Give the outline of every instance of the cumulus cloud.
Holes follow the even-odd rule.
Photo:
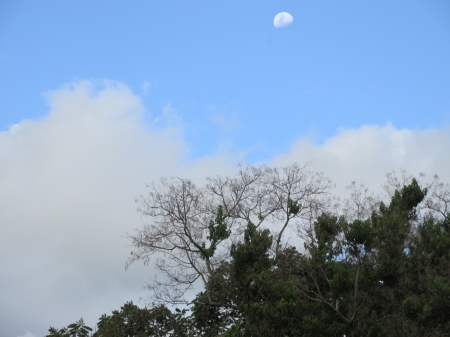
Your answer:
[[[431,180],[434,174],[438,174],[442,181],[450,182],[450,157],[447,152],[450,147],[450,129],[434,129],[420,130],[398,129],[390,124],[384,126],[368,125],[353,129],[341,129],[338,134],[330,138],[320,145],[315,145],[312,140],[307,138],[299,140],[293,144],[290,152],[278,156],[272,161],[272,165],[286,165],[293,162],[308,162],[312,164],[312,169],[323,172],[336,184],[336,194],[345,195],[345,188],[353,181],[363,184],[373,191],[379,192],[381,184],[385,182],[387,172],[405,170],[410,174],[417,176],[422,172]]]
[[[135,264],[125,273],[124,266],[131,249],[123,235],[140,227],[144,220],[136,212],[135,198],[146,192],[145,184],[170,175],[187,177],[200,184],[204,182],[206,176],[232,174],[243,158],[234,153],[215,154],[188,162],[185,160],[189,147],[184,140],[182,121],[165,116],[177,113],[169,105],[162,110],[163,124],[158,116],[153,116],[154,124],[144,124],[145,109],[139,97],[121,83],[80,81],[45,94],[51,111],[41,120],[24,120],[0,134],[0,276],[0,336],[19,336],[26,329],[39,336],[44,335],[50,325],[61,327],[83,318],[92,328],[101,314],[117,309],[128,300],[137,301],[148,294],[142,288],[154,275],[153,268]],[[269,165],[286,165],[296,161],[300,163],[311,162],[313,170],[322,171],[337,183],[339,194],[353,179],[375,189],[384,181],[385,173],[393,170],[406,169],[412,173],[440,174],[443,181],[450,182],[450,157],[446,154],[450,144],[450,133],[448,129],[414,130],[399,130],[389,124],[385,126],[366,126],[356,129],[343,130],[320,146],[305,138],[296,142],[289,153],[279,154]]]
[[[187,147],[184,141],[181,127],[168,125],[154,130],[143,124],[144,109],[140,99],[125,86],[119,83],[82,81],[45,94],[51,111],[42,120],[24,120],[7,131],[0,133],[0,224],[2,233],[0,240],[0,336],[19,335],[24,327],[43,335],[51,325],[62,327],[84,317],[87,324],[93,326],[101,314],[118,308],[128,300],[137,300],[144,295],[142,287],[154,274],[152,268],[135,265],[125,272],[125,262],[131,250],[123,236],[141,225],[142,221],[135,211],[134,199],[147,191],[144,185],[165,175],[183,175],[186,171],[195,181],[201,181],[210,172],[225,173],[232,159],[223,157],[205,158],[197,163],[187,164],[183,160]]]

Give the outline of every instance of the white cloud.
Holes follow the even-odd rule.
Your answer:
[[[183,139],[182,123],[172,124],[174,111],[169,105],[163,111],[164,123],[155,123],[153,129],[143,123],[144,108],[139,97],[135,95],[125,86],[118,83],[81,81],[46,94],[50,108],[49,114],[41,120],[23,120],[6,132],[0,132],[0,299],[0,336],[18,336],[26,328],[39,336],[45,334],[50,325],[57,327],[65,326],[83,317],[89,326],[94,327],[101,314],[117,309],[128,300],[138,301],[139,297],[148,295],[141,287],[151,279],[154,273],[152,268],[134,264],[126,273],[123,266],[131,250],[123,236],[141,226],[143,221],[135,211],[134,198],[146,192],[145,184],[157,180],[162,176],[177,175],[202,183],[206,176],[230,174],[242,158],[233,152],[207,157],[186,163],[187,145]],[[341,131],[322,145],[315,145],[308,139],[298,140],[289,153],[277,156],[269,165],[312,162],[312,169],[322,171],[338,184],[338,193],[354,179],[376,189],[387,172],[404,168],[413,173],[424,172],[428,174],[438,173],[444,182],[450,182],[449,130],[399,130],[390,125],[382,126],[369,126]]]
[[[345,194],[345,187],[353,181],[362,183],[373,191],[380,191],[380,186],[385,180],[387,172],[405,170],[411,174],[418,175],[424,172],[430,180],[434,174],[438,174],[443,182],[450,182],[450,157],[447,152],[450,147],[450,129],[437,129],[419,130],[397,129],[390,124],[384,126],[368,125],[355,129],[341,129],[337,135],[330,138],[321,145],[314,145],[310,139],[302,139],[294,143],[289,153],[279,155],[272,161],[271,165],[286,165],[296,161],[301,163],[308,162],[312,163],[312,169],[323,172],[337,184],[337,194]]]
[[[144,110],[140,99],[119,83],[82,81],[46,94],[51,111],[42,121],[26,120],[0,134],[0,257],[0,336],[18,335],[24,327],[43,335],[50,326],[63,327],[83,317],[88,325],[94,326],[101,314],[118,308],[128,300],[138,301],[139,297],[147,295],[141,288],[153,275],[152,268],[135,264],[126,273],[124,267],[131,250],[123,236],[141,225],[142,221],[136,212],[135,198],[146,192],[145,184],[166,175],[184,175],[187,171],[194,180],[202,181],[209,172],[225,173],[239,161],[224,157],[204,158],[201,162],[190,164],[182,162],[187,149],[180,127],[168,126],[154,130],[142,123]]]
[[[179,114],[178,113],[177,109],[175,109],[170,103],[162,107],[161,111],[161,115],[157,117],[153,120],[152,125],[166,128],[170,127],[174,127],[179,129],[183,128],[183,121]]]

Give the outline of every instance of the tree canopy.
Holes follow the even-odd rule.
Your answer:
[[[153,185],[149,195],[138,200],[140,211],[152,221],[130,238],[135,249],[129,263],[139,260],[147,262],[155,255],[157,268],[166,275],[166,280],[154,283],[151,287],[156,305],[150,309],[141,309],[129,302],[118,311],[101,317],[94,336],[267,336],[441,336],[450,334],[450,188],[436,178],[424,188],[417,179],[403,175],[404,180],[389,174],[385,190],[389,198],[383,201],[352,184],[350,199],[339,201],[330,197],[331,182],[320,174],[310,172],[304,167],[294,165],[279,169],[262,167],[242,169],[236,177],[210,178],[205,188],[197,188],[191,181],[180,179],[162,179],[160,185]],[[302,239],[303,245],[290,245],[283,236],[288,228]],[[201,288],[194,299],[186,300],[185,292],[200,284]],[[185,309],[172,312],[164,305],[186,303]]]

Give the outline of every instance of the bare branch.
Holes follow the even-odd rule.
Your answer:
[[[134,249],[127,263],[128,268],[133,262],[141,260],[147,265],[154,255],[156,267],[164,280],[154,282],[146,287],[153,290],[155,299],[168,303],[183,303],[186,291],[193,288],[196,281],[202,280],[208,295],[208,281],[218,268],[230,258],[229,253],[231,244],[238,241],[249,222],[262,226],[281,227],[276,238],[277,245],[274,254],[278,254],[285,229],[295,220],[297,225],[304,222],[310,223],[313,218],[327,207],[329,190],[333,187],[330,180],[321,174],[309,171],[306,166],[293,165],[280,168],[270,168],[265,166],[240,168],[234,177],[209,177],[204,187],[200,188],[187,179],[177,178],[162,178],[159,183],[150,185],[148,195],[137,198],[138,212],[151,220],[132,235],[127,235]],[[211,220],[215,219],[219,206],[222,206],[229,236],[213,243],[209,240]],[[208,248],[213,248],[214,254],[210,254]]]

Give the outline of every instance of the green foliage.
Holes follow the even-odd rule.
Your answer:
[[[219,204],[215,220],[211,220],[208,227],[209,231],[209,235],[206,239],[210,241],[210,247],[206,249],[206,243],[202,242],[201,255],[202,259],[210,258],[213,256],[218,244],[222,241],[228,238],[231,233],[226,223],[227,215],[223,213],[223,206]]]
[[[217,283],[217,293],[227,294],[220,299],[222,304],[236,303],[235,319],[224,335],[229,337],[244,336],[349,336],[369,335],[374,336],[424,335],[426,331],[448,332],[450,293],[449,279],[450,243],[448,235],[449,217],[437,223],[430,219],[419,225],[416,232],[412,222],[418,218],[415,209],[427,193],[414,180],[410,184],[395,192],[389,205],[380,204],[379,212],[374,212],[369,218],[346,222],[344,218],[326,214],[320,215],[314,223],[312,240],[305,244],[306,254],[299,253],[292,247],[282,250],[276,261],[270,254],[272,238],[268,230],[257,230],[253,224],[249,223],[244,233],[243,241],[233,245],[231,249],[232,259],[222,271],[225,282]],[[421,269],[422,281],[414,269],[419,265],[415,259],[423,259],[422,265],[427,271]],[[220,308],[214,307],[215,320],[221,319]],[[291,201],[289,206],[292,215],[299,210]]]
[[[206,337],[216,337],[223,333],[232,322],[234,321],[229,318],[235,315],[234,311],[220,306],[209,304],[207,296],[205,292],[200,292],[196,297],[192,310],[192,323],[198,335]],[[211,294],[213,300],[225,304],[227,303],[223,301],[227,296],[225,294],[217,292],[218,288],[215,288],[213,294]]]
[[[85,325],[85,324],[82,318],[80,320],[74,323],[69,325],[65,328],[58,330],[56,328],[50,327],[49,330],[50,334],[49,334],[45,337],[85,337],[92,336],[92,334],[90,334],[93,329]]]
[[[326,213],[320,215],[313,224],[309,239],[304,246],[303,254],[294,247],[286,247],[275,254],[272,249],[273,237],[268,229],[262,230],[249,221],[241,239],[230,246],[229,259],[215,266],[209,277],[205,290],[197,294],[192,304],[192,314],[188,316],[186,310],[171,311],[164,306],[141,309],[129,302],[109,316],[103,315],[100,319],[95,337],[130,336],[142,337],[147,336],[261,337],[330,336],[438,336],[450,334],[450,215],[439,221],[430,217],[419,222],[415,207],[426,197],[427,189],[421,189],[415,179],[410,184],[395,191],[388,205],[381,203],[378,210],[365,219],[351,221]],[[215,220],[209,223],[209,249],[204,242],[199,249],[201,258],[211,262],[218,244],[230,236],[226,215],[219,205]],[[49,337],[87,337],[90,330],[81,320],[60,331],[51,327]],[[297,215],[302,206],[288,198],[288,215]]]
[[[288,201],[288,211],[289,215],[297,215],[299,212],[301,208],[301,204],[298,204],[298,202],[293,200],[289,198]]]
[[[327,214],[321,214],[317,220],[314,224],[314,228],[316,240],[317,241],[310,244],[311,245],[306,244],[305,247],[307,249],[316,257],[321,256],[321,258],[325,258],[331,260],[337,256],[340,252],[340,247],[336,246],[335,241],[336,236],[341,232],[344,224],[344,219],[334,216]]]
[[[233,271],[237,278],[241,279],[245,283],[248,278],[252,278],[256,274],[258,274],[269,267],[270,263],[268,251],[272,243],[272,237],[269,230],[257,231],[256,227],[253,223],[249,222],[244,232],[244,242],[240,242],[237,244],[233,244],[231,248],[231,255],[234,260]]]
[[[188,337],[190,332],[189,327],[188,320],[185,316],[186,311],[180,309],[174,313],[164,306],[158,306],[151,309],[143,308],[138,307],[131,302],[127,302],[120,311],[114,310],[110,316],[103,314],[97,325],[99,327],[94,337],[113,337],[117,336],[138,337],[145,337],[149,336],[156,337],[176,336],[183,337]]]
[[[101,337],[126,336],[134,336],[138,337],[151,336],[165,336],[170,329],[171,311],[162,306],[154,308],[150,310],[146,308],[141,309],[131,302],[128,302],[122,306],[120,311],[116,310],[112,312],[112,315],[103,314],[97,325],[98,329],[96,336]]]
[[[407,263],[405,263],[407,274],[405,278],[405,283],[407,290],[402,305],[403,312],[406,318],[418,325],[419,331],[425,331],[436,330],[448,333],[450,332],[450,232],[450,214],[449,214],[441,221],[436,221],[431,218],[427,219],[418,226],[416,235],[408,246],[409,253]]]

